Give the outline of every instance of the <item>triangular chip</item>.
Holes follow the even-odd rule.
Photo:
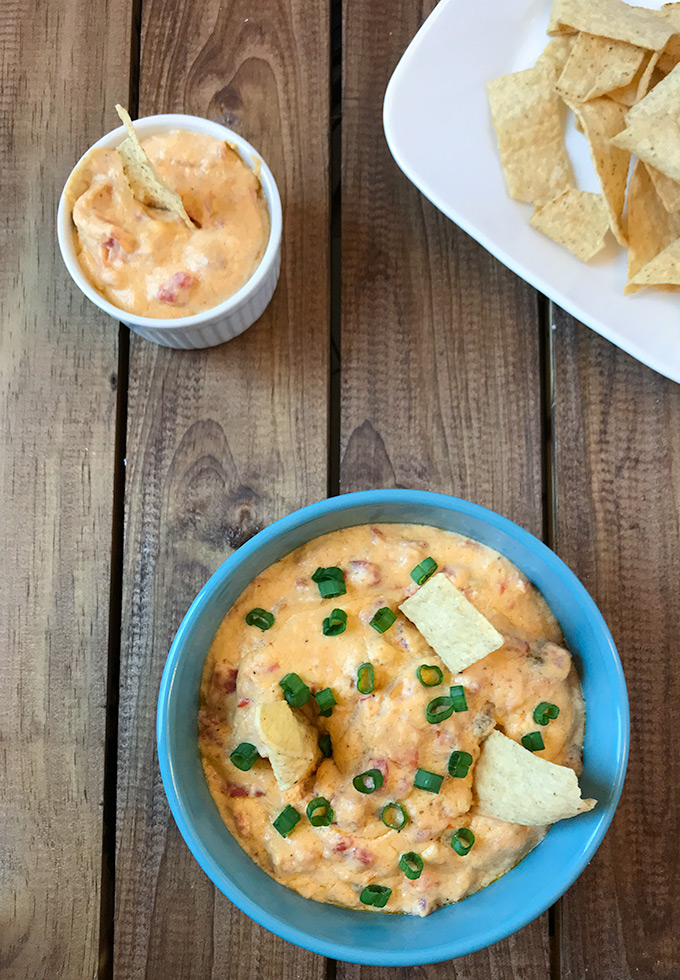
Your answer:
[[[609,98],[624,106],[630,107],[645,96],[652,82],[661,80],[662,74],[658,71],[658,78],[655,78],[655,69],[659,53],[646,51],[641,64],[633,79],[623,87],[611,90],[608,94]]]
[[[674,31],[672,24],[658,12],[627,4],[621,0],[553,0],[547,34],[573,33],[578,31],[626,42],[653,51],[660,51],[666,44]]]
[[[674,260],[674,250],[663,258],[665,251],[674,246],[680,236],[680,212],[674,214],[666,211],[656,192],[646,167],[637,161],[631,177],[628,195],[628,233],[629,241],[628,264],[628,279],[625,292],[630,293],[646,286],[659,283],[675,285],[680,281],[674,268],[667,265],[667,259]]]
[[[186,211],[179,194],[164,183],[146,154],[140,143],[129,115],[123,107],[117,104],[116,109],[127,130],[128,135],[117,148],[122,164],[124,173],[134,197],[145,205],[173,213],[183,221],[192,230],[194,226]]]
[[[502,646],[503,637],[448,578],[445,574],[439,573],[427,581],[416,593],[401,604],[400,609],[409,618],[452,673],[458,673]]]
[[[609,227],[609,211],[607,203],[603,195],[573,189],[569,189],[548,203],[535,208],[530,219],[530,224],[535,228],[569,250],[583,262],[589,261],[603,248]]]
[[[568,103],[574,112],[588,143],[593,164],[601,185],[602,190],[609,212],[609,223],[614,236],[621,245],[628,244],[623,222],[623,213],[630,158],[629,153],[611,143],[611,139],[625,128],[625,111],[623,107],[607,98],[598,98],[582,104]]]
[[[591,810],[598,802],[593,799],[582,799],[576,775],[572,769],[554,764],[538,756],[495,729],[485,741],[474,771],[474,787],[478,809],[481,813],[502,821],[529,826],[543,826]]]
[[[644,49],[622,42],[586,33],[580,33],[577,38],[567,61],[557,83],[557,90],[566,100],[580,102],[592,99],[629,84],[634,78],[643,61],[645,54]]]
[[[667,212],[674,212],[680,210],[680,183],[668,177],[649,164],[644,164],[653,183],[657,194]]]
[[[613,139],[616,145],[635,154],[641,159],[674,180],[680,181],[680,126],[679,122],[680,92],[680,64],[662,80],[639,102],[630,109],[626,118],[627,128]]]
[[[554,90],[554,68],[549,64],[543,63],[532,68],[496,79],[488,83],[487,89],[501,160],[509,195],[517,200],[533,203],[544,203],[574,183],[573,173],[564,142],[564,107]]]
[[[286,790],[292,787],[297,781],[310,773],[319,755],[316,733],[292,709],[284,700],[270,703],[260,704],[255,708],[254,719],[258,751],[270,761],[275,778],[280,789]]]

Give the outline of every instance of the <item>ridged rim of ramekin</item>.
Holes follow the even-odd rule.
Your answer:
[[[92,149],[99,147],[117,146],[126,135],[124,126],[120,126],[101,137],[81,157],[67,178],[59,200],[57,216],[57,236],[62,257],[70,276],[86,297],[105,313],[132,326],[149,329],[161,328],[165,331],[179,330],[209,324],[241,309],[261,287],[274,263],[281,243],[282,227],[282,207],[277,185],[269,167],[256,149],[240,135],[219,123],[197,116],[175,113],[142,117],[133,123],[141,138],[158,132],[181,129],[204,133],[229,142],[239,153],[244,162],[252,170],[258,162],[260,167],[259,178],[267,203],[270,217],[270,235],[264,255],[250,279],[234,294],[219,304],[201,312],[184,317],[164,318],[141,316],[124,310],[106,300],[87,279],[77,258],[71,214],[66,202],[66,189],[73,173]]]

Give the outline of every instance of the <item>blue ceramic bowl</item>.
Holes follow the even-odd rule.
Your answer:
[[[328,957],[359,963],[400,966],[434,962],[468,954],[512,934],[545,911],[580,875],[598,848],[617,807],[626,769],[629,737],[629,710],[623,672],[611,635],[591,597],[565,564],[535,537],[500,515],[464,500],[426,492],[402,490],[376,490],[331,498],[301,509],[261,531],[224,562],[200,592],[180,626],[169,653],[160,688],[157,721],[158,752],[163,783],[176,824],[200,866],[226,896],[261,925],[289,941]],[[432,525],[464,534],[491,546],[515,563],[539,588],[558,619],[580,671],[587,706],[600,705],[599,711],[588,711],[585,739],[585,764],[581,783],[584,795],[600,801],[592,812],[556,824],[542,841],[516,868],[488,887],[457,904],[441,908],[426,918],[348,910],[307,900],[274,881],[252,862],[224,826],[204,778],[197,742],[197,710],[202,668],[213,637],[227,610],[252,579],[271,564],[312,538],[344,527],[375,522],[401,522]]]

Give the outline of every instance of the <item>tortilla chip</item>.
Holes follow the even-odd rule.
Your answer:
[[[431,578],[412,596],[405,600],[399,608],[407,616],[449,669],[455,674],[463,670],[503,645],[503,637],[442,572]]]
[[[607,98],[598,98],[582,104],[567,103],[572,109],[588,142],[591,156],[609,212],[609,223],[614,236],[621,245],[627,245],[627,238],[623,221],[623,214],[630,158],[630,154],[611,143],[611,138],[625,128],[625,108]]]
[[[577,39],[577,35],[562,35],[552,38],[536,61],[536,66],[542,65],[551,67],[554,71],[556,79],[560,75],[568,59],[572,49]]]
[[[124,173],[133,195],[139,201],[148,206],[171,212],[182,220],[191,230],[195,227],[185,210],[180,196],[163,182],[140,144],[129,115],[123,107],[117,104],[116,111],[127,129],[128,135],[117,148],[122,164]]]
[[[535,208],[530,219],[530,224],[535,228],[569,250],[583,262],[588,262],[603,248],[609,225],[609,208],[603,195],[577,190],[570,188],[548,203]]]
[[[675,30],[669,20],[658,12],[626,4],[620,0],[553,0],[548,29],[550,35],[579,32],[584,32],[624,42],[653,51],[661,51]]]
[[[646,163],[651,165],[673,180],[680,181],[680,65],[661,81],[639,102],[631,108],[626,117],[627,128],[613,139],[616,145],[633,153]]]
[[[284,700],[255,705],[254,728],[258,751],[269,760],[279,788],[284,791],[292,787],[297,781],[310,773],[319,755],[316,731],[298,716]]]
[[[650,285],[680,285],[680,251],[678,240],[680,236],[680,213],[668,213],[657,194],[647,168],[637,161],[631,178],[628,196],[628,225],[629,241],[628,264],[628,280],[624,292],[628,294]]]
[[[680,183],[668,177],[667,176],[648,164],[644,164],[653,183],[657,194],[667,212],[674,212],[680,210]]]
[[[632,82],[644,59],[645,50],[627,43],[586,33],[579,34],[557,83],[557,90],[568,101],[586,101],[623,87]]]
[[[593,799],[582,799],[576,774],[571,768],[557,765],[536,755],[495,729],[485,741],[474,771],[474,786],[478,808],[481,813],[502,821],[528,826],[544,826],[593,809],[597,801]]]
[[[545,203],[574,183],[573,173],[564,142],[564,108],[554,89],[554,70],[551,65],[545,63],[523,71],[497,78],[486,85],[508,192],[513,199],[533,203]]]

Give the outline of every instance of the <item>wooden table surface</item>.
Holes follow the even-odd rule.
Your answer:
[[[643,366],[549,304],[434,209],[398,170],[386,148],[380,116],[384,89],[397,60],[433,4],[401,0],[106,0],[7,0],[0,13],[3,195],[0,366],[0,765],[0,978],[155,980],[385,980],[389,977],[472,980],[639,980],[680,977],[680,748],[679,579],[680,387]],[[584,581],[609,622],[626,669],[632,708],[631,763],[620,807],[597,857],[555,908],[511,938],[458,961],[409,970],[369,968],[327,961],[264,932],[220,895],[199,869],[173,824],[161,785],[154,744],[155,707],[161,671],[175,630],[200,586],[233,549],[275,518],[329,494],[393,485],[449,492],[498,510],[546,540]],[[57,196],[76,158],[114,125],[117,100],[137,115],[184,110],[233,126],[262,151],[278,181],[284,204],[283,268],[273,303],[256,326],[223,347],[190,353],[163,349],[127,333],[85,301],[66,276],[55,242]]]

